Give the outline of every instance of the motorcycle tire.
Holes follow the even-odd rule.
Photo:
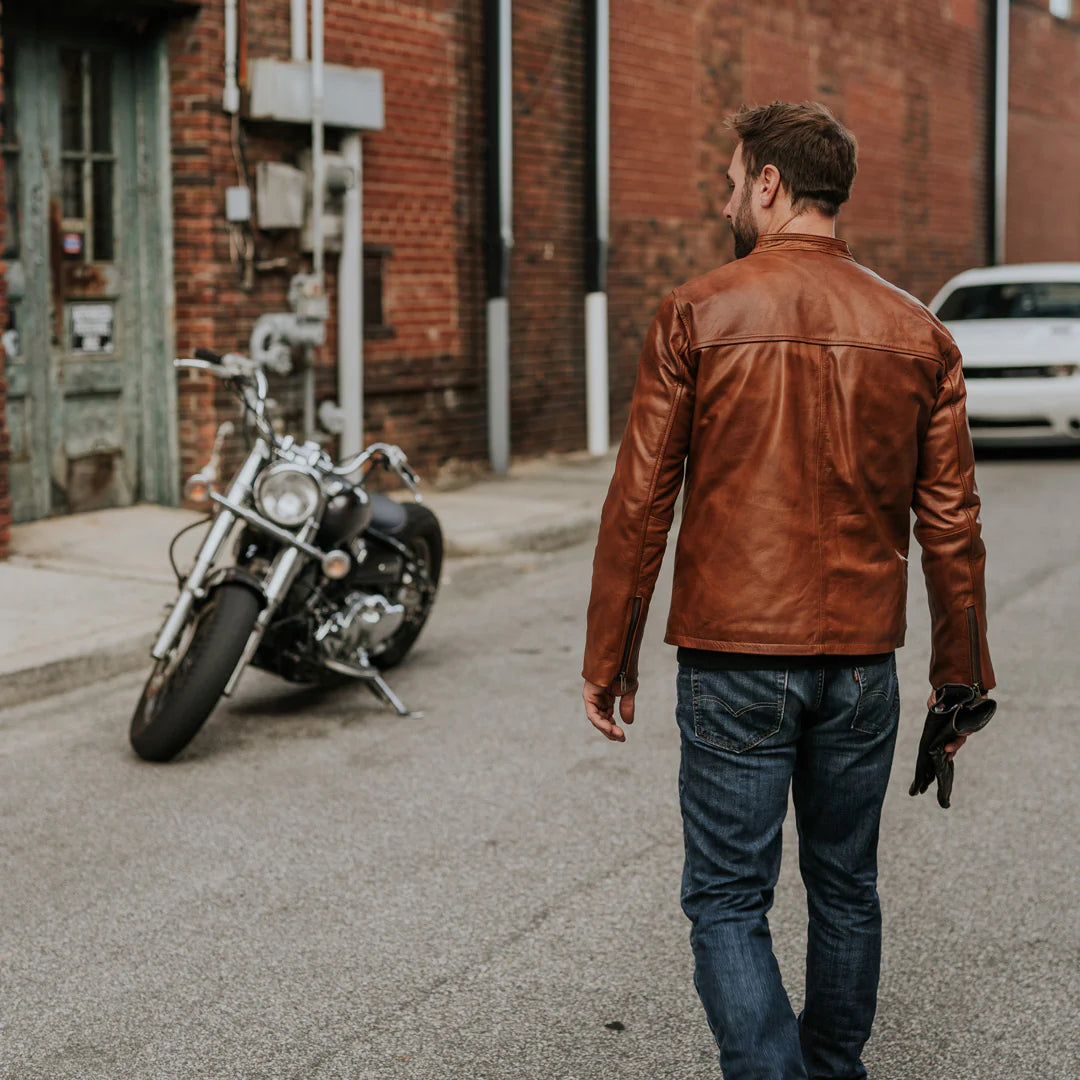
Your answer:
[[[427,573],[433,590],[418,618],[412,619],[402,625],[388,641],[386,648],[371,658],[371,664],[382,670],[388,670],[400,664],[417,640],[427,620],[434,602],[440,578],[443,555],[443,537],[441,528],[435,514],[424,505],[415,503],[404,503],[407,520],[403,528],[396,534],[396,538],[416,552],[427,563]]]
[[[156,662],[132,718],[129,735],[132,747],[142,759],[153,762],[166,762],[176,756],[195,736],[218,702],[243,651],[261,609],[261,600],[252,589],[238,583],[226,582],[213,589],[203,605],[194,613],[181,635],[177,653]]]

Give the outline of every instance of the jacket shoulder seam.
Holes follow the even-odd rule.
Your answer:
[[[730,337],[707,340],[690,346],[688,351],[698,351],[711,347],[762,342],[782,342],[820,346],[834,346],[864,348],[882,352],[893,353],[933,360],[944,368],[946,363],[940,353],[885,345],[866,341],[825,338],[797,337],[786,335],[738,335]]]

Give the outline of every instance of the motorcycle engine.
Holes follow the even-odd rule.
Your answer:
[[[394,634],[406,617],[406,606],[392,603],[383,595],[353,590],[345,596],[339,609],[318,626],[314,638],[323,648],[340,657],[353,657],[360,648],[369,653],[378,653],[380,645]]]

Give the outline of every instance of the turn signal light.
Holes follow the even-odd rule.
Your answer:
[[[339,550],[333,550],[326,555],[322,562],[322,571],[324,576],[332,580],[340,580],[348,574],[352,564],[350,556],[346,552]]]
[[[209,501],[212,488],[210,480],[200,473],[192,476],[186,481],[184,488],[184,497],[190,501],[197,503],[205,503]]]

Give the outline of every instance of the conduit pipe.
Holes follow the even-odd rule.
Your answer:
[[[585,322],[587,427],[588,451],[596,456],[606,453],[610,447],[609,400],[608,311],[606,285],[609,238],[610,113],[609,80],[609,0],[589,0],[586,31],[586,166],[585,219],[586,277]]]
[[[992,259],[995,264],[1005,263],[1006,255],[1006,211],[1008,156],[1010,19],[1010,0],[994,0],[993,77],[992,171]]]
[[[513,245],[512,220],[512,113],[511,0],[484,0],[485,41],[485,95],[487,139],[486,177],[487,347],[488,446],[491,469],[499,475],[509,470],[510,445],[510,358],[509,279],[510,252]]]
[[[312,41],[311,46],[312,106],[312,175],[313,191],[312,214],[313,271],[321,280],[324,270],[323,202],[325,193],[324,122],[325,98],[324,39],[323,15],[324,11],[324,0],[311,0]]]
[[[362,191],[362,140],[359,132],[352,132],[342,137],[340,151],[355,180],[344,194],[342,246],[338,267],[337,288],[338,342],[338,399],[342,421],[340,456],[352,455],[363,449],[363,386]]]
[[[237,57],[238,29],[237,0],[225,0],[224,17],[224,63],[225,81],[222,104],[223,110],[230,114],[236,114],[239,109],[239,87],[237,79]]]
[[[325,196],[324,115],[325,94],[324,49],[324,0],[311,0],[312,158],[312,241],[313,271],[320,297],[325,295],[323,205]],[[303,409],[306,438],[313,438],[316,431],[316,378],[314,352],[309,347],[305,352],[307,362],[304,371]]]
[[[307,60],[307,0],[290,0],[291,52],[291,60],[303,62]]]

